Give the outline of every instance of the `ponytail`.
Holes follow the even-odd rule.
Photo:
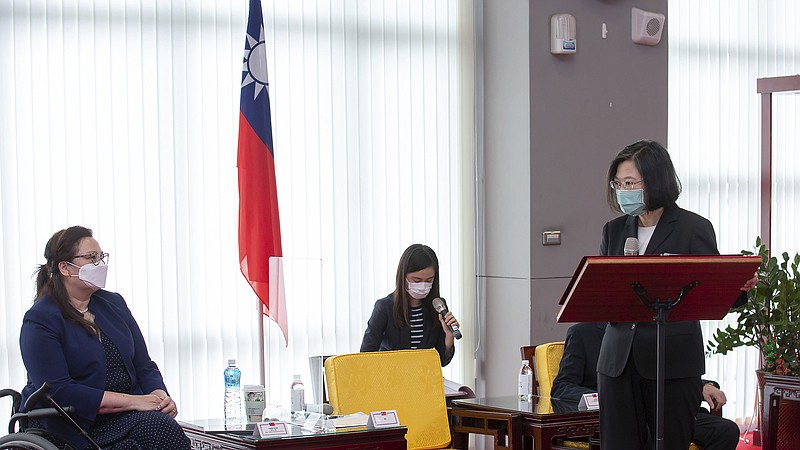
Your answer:
[[[58,306],[66,320],[77,323],[86,330],[88,334],[99,337],[99,329],[96,324],[85,319],[69,302],[69,296],[58,267],[59,262],[71,260],[77,250],[81,240],[88,237],[92,237],[92,230],[79,226],[74,226],[55,233],[46,244],[44,255],[48,263],[40,265],[36,272],[36,295],[33,303],[38,301],[45,296],[51,297]]]

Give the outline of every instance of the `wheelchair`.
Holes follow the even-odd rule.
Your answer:
[[[92,439],[88,434],[70,415],[74,410],[72,406],[62,407],[49,395],[50,386],[46,382],[28,398],[25,404],[21,409],[21,394],[13,389],[6,389],[0,390],[0,398],[11,397],[12,401],[12,413],[8,427],[8,435],[0,437],[0,450],[22,449],[27,450],[73,450],[71,446],[64,444],[57,445],[58,440],[52,437],[45,429],[29,427],[29,419],[39,419],[60,416],[78,430],[85,439],[96,449],[103,450]],[[41,408],[32,408],[40,402],[49,404],[51,407]]]

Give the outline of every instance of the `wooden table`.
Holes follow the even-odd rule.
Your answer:
[[[179,421],[184,431],[191,441],[191,448],[199,450],[216,450],[227,449],[236,450],[259,449],[320,449],[343,450],[407,450],[405,435],[408,430],[404,427],[398,427],[379,429],[353,428],[346,431],[310,433],[297,426],[290,426],[292,436],[262,439],[252,437],[252,432],[242,431],[205,431],[220,429],[215,426],[209,426],[214,421],[202,420]]]
[[[495,448],[551,450],[563,448],[554,444],[555,439],[560,438],[593,437],[599,433],[599,411],[578,411],[576,402],[566,402],[551,398],[534,396],[530,402],[519,400],[517,396],[482,398],[452,401],[452,422],[453,446],[457,448],[466,448],[469,433],[497,436],[508,436],[508,445],[495,441]],[[491,414],[482,422],[475,420],[476,413]],[[590,444],[597,446],[597,440],[590,440]]]
[[[787,430],[786,436],[778,436],[779,423],[789,421],[783,426],[797,427],[798,419],[796,414],[788,414],[787,408],[796,413],[800,408],[800,404],[794,402],[800,401],[800,378],[770,374],[765,374],[762,419],[764,429],[761,434],[763,450],[774,450],[780,448],[795,448],[796,435],[800,430],[796,429]],[[786,413],[778,415],[784,402],[783,409]],[[786,405],[785,401],[792,401],[792,405]]]

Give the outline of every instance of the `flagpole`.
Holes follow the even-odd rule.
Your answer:
[[[265,367],[266,363],[265,348],[265,328],[264,324],[265,316],[262,312],[263,310],[263,305],[260,299],[256,295],[256,309],[259,320],[258,322],[259,326],[259,360],[260,382],[262,386],[267,387],[266,382],[266,371]]]
[[[259,320],[259,371],[262,384],[266,387],[266,329],[263,316],[264,312],[280,326],[288,347],[288,321],[286,315],[285,297],[279,289],[283,289],[280,260],[276,265],[279,276],[273,278],[270,268],[270,258],[279,259],[282,254],[270,106],[268,88],[266,47],[261,4],[261,0],[249,0],[249,6],[240,102],[239,137],[237,151],[237,163],[239,191],[239,261],[242,272],[256,294]],[[273,300],[269,293],[273,291],[278,293]]]

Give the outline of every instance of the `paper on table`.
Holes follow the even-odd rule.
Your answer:
[[[353,427],[362,426],[366,426],[369,416],[362,412],[358,412],[352,414],[330,418],[329,421],[331,423],[337,428]]]
[[[455,397],[474,398],[475,396],[474,391],[468,386],[443,378],[444,386],[445,397]]]

